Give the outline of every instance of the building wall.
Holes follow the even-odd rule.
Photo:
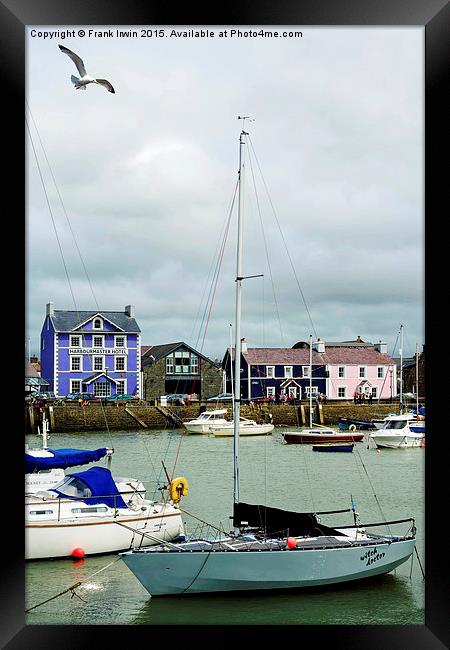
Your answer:
[[[45,379],[49,383],[48,390],[50,391],[54,391],[54,365],[55,343],[55,336],[54,329],[49,317],[47,315],[41,333],[41,377]]]
[[[200,400],[206,399],[222,391],[222,370],[212,363],[200,358],[199,363],[199,376],[196,378],[189,374],[187,381],[182,373],[176,376],[176,383],[173,384],[173,375],[166,375],[166,358],[164,357],[143,368],[143,391],[144,399],[148,401],[152,401],[168,393],[185,393],[184,387],[185,379],[192,389],[186,392],[192,392],[198,395]],[[176,386],[173,390],[168,390],[169,385]]]
[[[375,365],[368,365],[364,364],[352,365],[339,364],[328,366],[329,370],[329,379],[327,387],[327,396],[331,399],[338,399],[338,387],[345,387],[347,393],[340,399],[352,399],[355,392],[363,379],[367,380],[372,386],[377,388],[377,393],[376,398],[388,399],[396,396],[397,392],[396,369],[395,364],[388,366],[383,364]],[[363,378],[359,376],[359,369],[362,365],[366,370],[366,376]],[[345,370],[345,374],[344,378],[339,377],[339,366],[344,366]],[[379,366],[383,368],[384,378],[378,378],[378,370]]]

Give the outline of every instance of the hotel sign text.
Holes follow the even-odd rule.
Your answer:
[[[103,355],[128,355],[128,348],[109,348],[97,347],[85,348],[77,347],[69,348],[69,354],[79,355],[80,354]]]

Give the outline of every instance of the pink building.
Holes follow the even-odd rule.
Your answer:
[[[371,394],[374,399],[388,399],[397,396],[396,362],[387,354],[387,344],[380,341],[375,344],[363,342],[359,337],[354,341],[324,343],[320,339],[313,343],[313,349],[319,353],[324,362],[327,376],[326,383],[326,396],[331,399],[352,399],[355,393],[364,393],[367,397]]]

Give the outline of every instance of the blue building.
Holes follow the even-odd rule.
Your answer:
[[[115,393],[122,394],[128,393],[141,397],[140,349],[140,329],[135,319],[135,309],[133,305],[127,305],[123,311],[76,311],[56,310],[51,302],[46,305],[46,316],[41,333],[41,375],[49,384],[49,390],[61,397],[74,392],[89,392],[100,397],[105,397]]]
[[[317,350],[317,346],[313,345],[312,375],[310,380],[310,352],[308,343],[300,343],[294,348],[248,348],[244,338],[242,342],[241,367],[241,399],[247,400],[276,397],[282,395],[296,399],[309,399],[311,387],[312,399],[321,393],[327,394],[327,381],[329,373],[322,355]],[[232,392],[232,379],[234,368],[234,347],[233,349],[233,368],[231,368],[231,359],[229,348],[223,358],[222,367],[225,374],[226,388],[227,392]]]

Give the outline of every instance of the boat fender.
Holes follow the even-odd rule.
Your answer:
[[[188,492],[188,483],[186,478],[182,477],[179,477],[172,480],[169,485],[169,494],[171,499],[174,503],[178,503],[181,499],[181,496],[187,496]]]
[[[349,430],[352,431],[356,431],[356,425],[354,424],[350,424],[349,426]]]
[[[297,546],[297,539],[294,537],[288,537],[287,540],[287,547],[290,549],[296,548]]]
[[[78,547],[74,549],[73,549],[71,553],[71,557],[75,559],[79,559],[84,558],[85,554],[84,548]]]

